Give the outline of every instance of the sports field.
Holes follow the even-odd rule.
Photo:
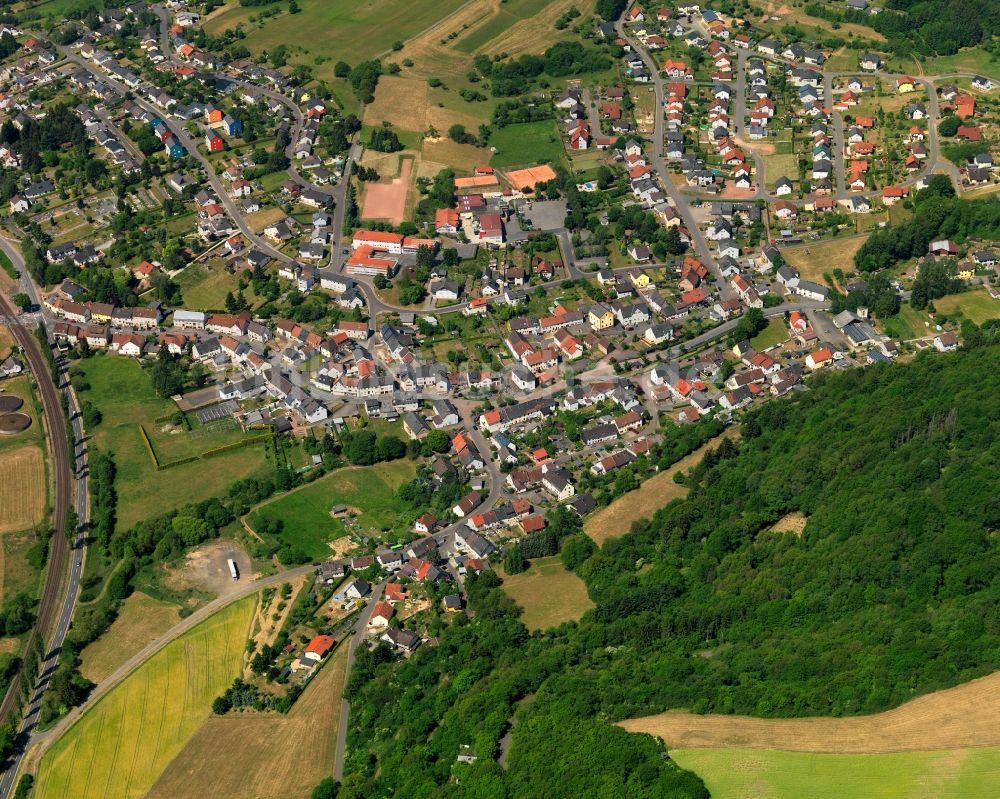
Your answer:
[[[336,470],[313,482],[258,507],[249,514],[246,521],[256,530],[264,519],[276,519],[282,521],[283,529],[279,536],[280,540],[300,549],[312,558],[321,558],[330,556],[329,542],[345,534],[344,521],[329,514],[332,505],[343,504],[358,514],[358,523],[363,530],[408,527],[412,520],[406,515],[402,504],[395,495],[395,489],[415,475],[415,466],[411,460],[400,460],[369,467],[347,467]]]
[[[556,627],[565,622],[578,620],[586,610],[595,607],[590,599],[584,582],[573,572],[567,570],[562,566],[561,558],[557,555],[530,561],[530,567],[527,571],[511,576],[503,575],[503,589],[523,610],[522,620],[529,630],[540,630]]]
[[[240,672],[249,624],[256,598],[248,597],[227,607],[164,648],[94,706],[55,743],[41,760],[34,795],[35,799],[131,799],[145,794],[170,762],[211,714],[211,704]]]
[[[298,799],[309,796],[313,787],[324,778],[331,775],[340,717],[341,698],[345,678],[347,649],[344,645],[332,655],[330,660],[314,678],[288,714],[230,714],[224,717],[211,717],[170,764],[148,794],[148,799],[176,799],[183,796],[244,796],[256,799]]]
[[[751,749],[671,749],[671,758],[682,767],[694,771],[705,781],[713,799],[855,799],[992,799],[1000,794],[1000,747],[870,755],[819,754]]]
[[[981,324],[987,320],[1000,318],[1000,301],[991,297],[986,289],[980,288],[968,292],[950,295],[932,301],[938,312],[949,315],[960,313],[967,319],[977,324]]]
[[[147,517],[187,503],[200,501],[219,494],[234,482],[262,470],[265,464],[264,445],[258,444],[213,456],[209,461],[194,461],[163,471],[157,471],[142,440],[138,425],[143,425],[161,463],[199,454],[242,438],[244,434],[225,422],[221,426],[197,427],[191,431],[182,431],[165,422],[156,422],[178,410],[172,401],[159,398],[152,389],[148,375],[131,359],[98,355],[77,362],[91,388],[80,394],[81,399],[93,402],[102,411],[103,421],[91,432],[98,448],[113,452],[117,469],[118,527],[126,528]]]
[[[135,592],[124,601],[115,620],[106,632],[82,651],[81,674],[97,684],[153,640],[163,634],[179,621],[179,607],[175,604],[155,599],[141,592]]]
[[[254,53],[264,52],[282,44],[304,49],[308,58],[298,59],[312,62],[312,56],[324,56],[354,65],[359,61],[377,56],[390,50],[394,42],[411,38],[461,7],[466,0],[442,0],[432,3],[414,3],[407,0],[377,0],[360,4],[353,0],[299,0],[300,13],[294,14],[283,13],[267,20],[261,26],[248,20],[258,14],[261,7],[229,3],[225,9],[210,16],[204,27],[208,34],[217,35],[223,30],[242,24],[247,35],[243,42]]]
[[[584,532],[600,545],[610,538],[616,538],[628,533],[633,522],[651,517],[656,511],[674,499],[687,497],[688,489],[674,481],[674,475],[688,470],[699,462],[707,450],[717,446],[723,438],[737,436],[736,428],[730,428],[714,438],[672,466],[643,482],[638,489],[621,496],[589,517],[584,524]]]
[[[365,189],[362,213],[362,218],[368,220],[385,220],[394,225],[399,225],[405,218],[405,212],[407,196],[413,162],[413,158],[404,158],[399,169],[399,175],[388,182],[366,183]]]

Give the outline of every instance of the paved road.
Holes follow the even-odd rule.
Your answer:
[[[78,593],[85,552],[84,524],[88,518],[86,455],[78,450],[72,456],[72,464],[81,476],[74,490],[68,439],[58,390],[35,334],[17,322],[9,327],[22,350],[34,375],[42,401],[55,481],[54,530],[45,579],[35,625],[25,644],[24,652],[30,651],[40,636],[44,642],[51,631],[51,637],[43,647],[43,660],[17,735],[14,753],[0,778],[0,797],[6,797],[12,789],[32,730],[37,722],[42,696],[56,667],[64,639],[70,625]],[[83,440],[83,429],[73,393],[61,375],[60,381],[68,399],[76,448]],[[18,672],[0,706],[0,717],[7,718],[16,708],[22,675]],[[0,246],[29,283],[21,253],[7,241],[0,238]],[[71,533],[72,543],[67,539],[65,527],[66,513],[72,501],[82,525]],[[0,293],[0,311],[11,319],[15,318],[14,310],[6,296]],[[68,579],[64,581],[67,556],[72,553]]]
[[[383,581],[374,587],[371,596],[365,609],[359,616],[356,622],[353,635],[348,645],[348,659],[345,675],[345,687],[355,660],[357,647],[364,641],[368,623],[380,598],[387,581]],[[334,756],[333,777],[338,783],[342,781],[347,732],[350,710],[350,703],[345,697],[341,697],[341,712],[338,727],[338,737]]]

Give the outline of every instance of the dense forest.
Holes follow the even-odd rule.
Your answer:
[[[823,375],[805,393],[766,404],[744,417],[740,442],[726,441],[686,478],[691,492],[596,551],[573,533],[562,542],[562,558],[585,580],[596,607],[578,623],[530,635],[492,572],[467,581],[474,618],[458,617],[434,647],[426,646],[398,664],[384,649],[360,653],[348,687],[352,705],[347,771],[339,796],[533,797],[553,794],[579,796],[698,797],[707,795],[698,778],[677,768],[653,738],[626,734],[609,722],[673,708],[767,716],[844,715],[882,711],[926,692],[957,684],[1000,668],[1000,556],[993,538],[1000,524],[1000,405],[1000,346],[980,346],[948,356],[924,353],[913,362]],[[768,532],[776,521],[791,511],[809,519],[802,536]],[[504,768],[495,762],[514,713],[518,718]],[[472,765],[455,763],[461,745],[471,746],[480,759]]]

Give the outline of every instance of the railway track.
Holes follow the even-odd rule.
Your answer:
[[[58,388],[52,378],[47,360],[34,333],[23,325],[9,299],[0,292],[0,313],[28,362],[40,394],[55,479],[54,528],[45,580],[38,608],[36,622],[26,642],[24,652],[30,652],[40,637],[44,646],[60,608],[60,596],[70,548],[65,535],[65,522],[67,510],[72,500],[73,479],[68,441]],[[16,708],[24,672],[19,669],[0,705],[0,721],[9,720]],[[39,687],[47,683],[57,651],[44,651],[39,684],[32,692],[34,702],[40,694]]]

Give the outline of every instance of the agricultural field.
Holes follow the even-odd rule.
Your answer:
[[[463,0],[444,0],[434,3],[412,3],[407,0],[381,0],[371,3],[359,4],[350,0],[299,0],[300,13],[294,14],[283,13],[259,23],[250,23],[250,17],[256,17],[261,9],[253,6],[247,7],[232,2],[209,17],[204,25],[206,32],[214,36],[226,29],[242,24],[247,35],[243,42],[254,54],[269,51],[279,45],[293,43],[291,62],[312,63],[316,57],[345,61],[351,64],[387,53],[396,41],[406,41],[451,14],[463,5]]]
[[[258,529],[265,520],[279,520],[284,527],[278,538],[314,558],[323,559],[331,554],[329,542],[346,534],[344,520],[330,516],[330,508],[337,504],[346,504],[363,531],[408,527],[412,520],[404,514],[402,505],[395,495],[395,488],[415,475],[414,463],[408,460],[401,460],[370,467],[347,467],[336,470],[317,480],[258,507],[247,516],[251,528]]]
[[[954,316],[960,315],[977,324],[981,324],[987,320],[1000,318],[1000,300],[993,299],[986,289],[980,288],[967,292],[946,296],[932,301],[938,313]]]
[[[485,18],[481,24],[475,26],[470,33],[466,33],[458,38],[455,48],[461,52],[470,54],[478,51],[494,39],[500,37],[510,28],[519,22],[529,18],[542,11],[553,0],[513,0],[513,2],[503,2],[493,15]]]
[[[261,443],[217,455],[211,458],[212,469],[206,468],[204,462],[196,461],[158,472],[143,442],[138,425],[142,424],[161,463],[197,454],[240,439],[244,434],[227,422],[182,431],[157,420],[172,415],[177,409],[173,402],[157,397],[140,366],[130,359],[99,355],[79,361],[79,367],[90,386],[80,397],[94,403],[103,414],[103,421],[92,431],[96,447],[113,452],[117,469],[118,525],[127,528],[143,518],[191,502],[197,502],[222,493],[233,482],[262,471],[265,465],[265,446]]]
[[[534,164],[545,161],[556,163],[564,161],[564,146],[553,121],[543,120],[536,122],[515,124],[496,130],[490,138],[490,144],[497,150],[490,162],[493,167],[508,167]]]
[[[82,651],[81,673],[92,682],[98,683],[114,671],[138,651],[168,630],[180,620],[179,607],[175,604],[159,600],[140,592],[135,592],[124,601],[115,620],[106,632]]]
[[[521,619],[529,630],[542,630],[556,627],[567,621],[578,621],[586,611],[594,607],[583,581],[573,572],[565,570],[559,555],[531,560],[529,570],[516,575],[508,576],[503,574],[503,590],[524,610]]]
[[[761,719],[742,716],[701,715],[672,712],[620,722],[623,728],[662,737],[679,765],[693,770],[705,780],[714,797],[767,797],[773,799],[838,796],[895,797],[925,796],[962,798],[995,796],[1000,788],[1000,672],[958,686],[922,696],[889,711],[873,715],[847,718]]]
[[[687,496],[688,489],[674,481],[674,475],[688,470],[697,464],[708,450],[718,446],[723,438],[736,436],[737,432],[733,427],[707,442],[672,466],[643,482],[638,489],[621,496],[605,507],[592,514],[584,524],[584,532],[600,546],[609,539],[619,537],[628,532],[634,522],[651,517],[659,509],[675,499],[682,499]]]
[[[225,608],[162,649],[104,697],[52,745],[40,762],[34,795],[38,799],[61,797],[130,799],[144,796],[165,768],[210,716],[212,700],[223,692],[241,671],[248,629],[256,598],[250,596]]]
[[[750,340],[751,347],[759,351],[764,351],[787,340],[789,336],[788,330],[782,318],[774,318],[769,320],[768,325],[756,336]]]
[[[340,719],[341,698],[346,674],[347,647],[342,645],[314,678],[287,715],[239,713],[209,719],[169,765],[147,795],[148,799],[169,799],[189,795],[243,795],[263,799],[296,799],[310,795],[311,788],[331,773]]]
[[[42,450],[37,446],[30,444],[19,448],[6,450],[0,456],[0,533],[9,533],[34,527],[44,520],[46,504],[46,473]]]
[[[886,712],[864,716],[832,718],[761,719],[744,716],[702,715],[673,711],[619,722],[621,727],[633,732],[644,732],[662,738],[669,747],[688,748],[723,748],[740,746],[752,749],[773,749],[828,754],[867,754],[977,747],[1000,746],[1000,671],[951,688],[924,695]]]
[[[867,234],[862,236],[838,237],[816,243],[811,243],[788,248],[782,248],[781,252],[785,261],[799,271],[802,278],[822,283],[824,273],[831,273],[838,268],[847,273],[854,271],[854,256],[867,239]]]
[[[881,799],[907,799],[911,797],[933,797],[937,799],[990,799],[1000,793],[1000,747],[869,755],[818,754],[754,749],[671,749],[670,756],[677,764],[698,774],[704,781],[714,799],[825,799],[829,797],[877,797]]]

